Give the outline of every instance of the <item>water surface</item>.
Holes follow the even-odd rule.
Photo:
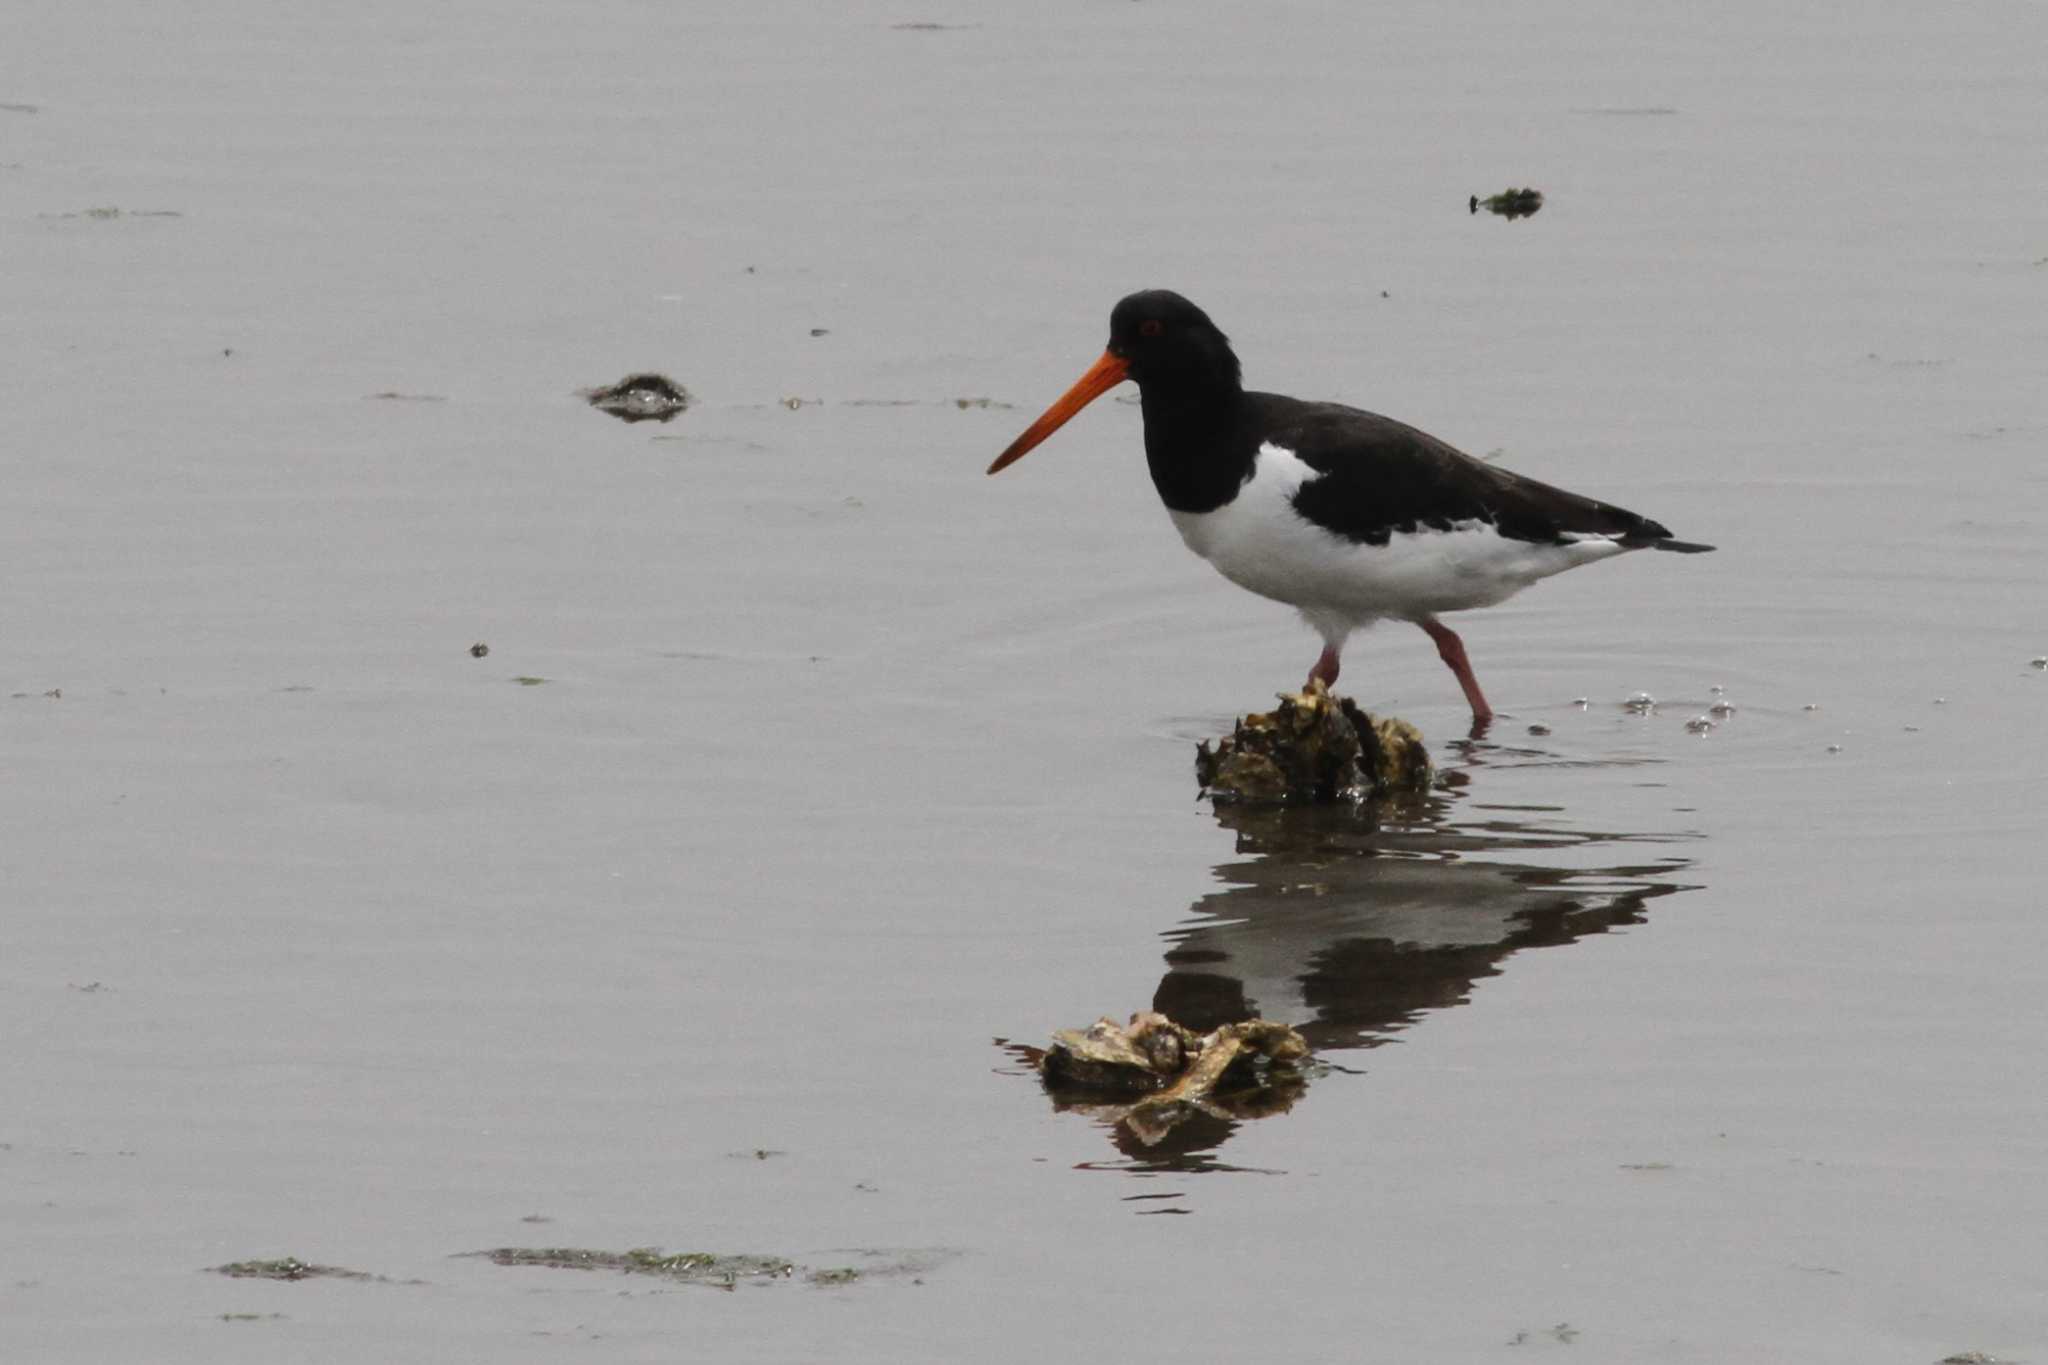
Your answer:
[[[9,402],[0,1011],[0,1355],[23,1360],[876,1360],[1171,1358],[1933,1361],[1951,1352],[2048,1353],[2048,1113],[2035,1063],[2048,1018],[2041,884],[2048,412],[2041,383],[2048,217],[2037,195],[2043,12],[2020,3],[1846,14],[1747,4],[1673,15],[1614,5],[1427,7],[530,5],[42,9],[0,53],[0,293]],[[1448,777],[1431,806],[1373,826],[1219,816],[1193,796],[1190,745],[1306,673],[1314,637],[1185,554],[1144,478],[1135,408],[1104,402],[999,481],[980,470],[1098,352],[1114,298],[1144,285],[1189,293],[1234,337],[1253,385],[1364,404],[1723,548],[1594,566],[1459,624],[1502,719],[1482,744],[1421,632],[1385,626],[1352,644],[1346,687],[1429,734]],[[1331,1063],[1291,1112],[1145,1149],[1051,1105],[998,1045],[1162,1001],[1196,1014],[1255,1007],[1301,1024]],[[879,1268],[854,1284],[707,1288],[450,1258],[506,1244],[700,1250]],[[700,401],[667,426],[614,424],[573,395],[643,368],[672,374]],[[205,1267],[290,1254],[394,1282],[227,1280]],[[1547,195],[1529,221],[1468,216],[1466,198],[1518,184]],[[1685,730],[1718,696],[1739,709],[1705,737]]]

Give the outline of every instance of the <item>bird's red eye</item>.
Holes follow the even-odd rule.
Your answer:
[[[1158,319],[1148,319],[1140,323],[1139,331],[1142,336],[1149,337],[1159,337],[1164,331],[1163,325]]]

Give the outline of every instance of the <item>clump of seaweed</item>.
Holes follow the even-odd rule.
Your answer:
[[[382,1278],[363,1272],[306,1262],[293,1255],[277,1259],[256,1259],[234,1262],[210,1268],[215,1272],[234,1278],[254,1278],[284,1281],[297,1281],[314,1278],[331,1278],[362,1281],[370,1281]]]
[[[680,384],[657,372],[642,372],[629,375],[612,385],[578,391],[592,406],[626,422],[652,420],[667,422],[690,406],[691,397]]]
[[[796,1268],[793,1262],[781,1257],[757,1255],[723,1255],[705,1252],[665,1253],[657,1248],[639,1248],[618,1252],[578,1248],[529,1248],[503,1247],[469,1254],[485,1258],[500,1266],[533,1266],[591,1271],[606,1270],[729,1288],[741,1280],[788,1278]]]
[[[1375,721],[1348,698],[1331,696],[1318,680],[1302,693],[1279,693],[1279,705],[1273,712],[1248,714],[1237,721],[1230,736],[1197,744],[1196,773],[1201,789],[1219,801],[1315,804],[1361,801],[1426,790],[1433,771],[1420,732],[1407,722],[1391,718]]]
[[[1487,197],[1470,196],[1470,212],[1475,215],[1483,207],[1495,214],[1513,220],[1534,215],[1543,207],[1544,198],[1541,192],[1533,188],[1512,188]]]

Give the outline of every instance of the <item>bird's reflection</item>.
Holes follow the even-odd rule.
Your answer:
[[[1151,1007],[1200,1032],[1254,1016],[1289,1023],[1306,1038],[1325,1067],[1347,1071],[1342,1053],[1376,1046],[1437,1010],[1459,1006],[1518,951],[1561,945],[1645,920],[1651,902],[1680,891],[1689,860],[1652,852],[1686,835],[1583,831],[1555,812],[1489,812],[1465,819],[1463,789],[1454,784],[1403,810],[1219,806],[1214,818],[1236,833],[1236,856],[1215,869],[1223,886],[1193,903],[1187,920],[1167,933],[1166,967]],[[1184,1173],[1231,1168],[1215,1154],[1247,1116],[1209,1105],[1169,1123],[1137,1123],[1098,1108],[1123,1159],[1090,1165],[1138,1172]]]

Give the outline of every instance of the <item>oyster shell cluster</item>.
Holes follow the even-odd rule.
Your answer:
[[[1259,1018],[1225,1025],[1201,1035],[1156,1012],[1143,1012],[1122,1026],[1106,1016],[1088,1028],[1056,1031],[1050,1048],[1033,1058],[1058,1108],[1082,1110],[1123,1127],[1148,1146],[1158,1142],[1180,1122],[1199,1113],[1233,1119],[1257,1117],[1287,1110],[1305,1086],[1310,1050],[1301,1035],[1286,1025]]]
[[[1237,721],[1232,735],[1198,745],[1195,772],[1203,789],[1218,800],[1302,804],[1353,802],[1427,789],[1433,770],[1419,730],[1405,721],[1389,718],[1375,721],[1348,698],[1332,695],[1317,681],[1301,693],[1279,693],[1279,705],[1273,712],[1248,714]]]

